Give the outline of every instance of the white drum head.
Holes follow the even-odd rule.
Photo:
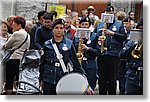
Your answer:
[[[80,95],[85,94],[86,90],[87,92],[88,86],[88,82],[85,76],[82,75],[78,73],[72,73],[68,74],[62,77],[59,81],[56,87],[56,91],[58,95]]]

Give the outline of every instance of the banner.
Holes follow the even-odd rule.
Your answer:
[[[48,5],[47,9],[49,9],[46,11],[52,11],[53,10],[57,12],[57,17],[58,19],[61,15],[66,14],[66,5]]]

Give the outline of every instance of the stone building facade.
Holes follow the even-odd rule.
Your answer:
[[[13,15],[17,15],[22,16],[29,20],[36,20],[37,18],[37,12],[41,10],[44,10],[46,5],[46,3],[63,3],[61,2],[65,0],[6,0],[8,1],[4,0],[0,0],[0,5],[1,9],[0,14],[0,19],[6,19],[8,16]],[[113,5],[115,8],[115,9],[117,13],[120,9],[121,10],[126,12],[126,14],[131,10],[135,11],[135,5],[134,1],[136,0],[125,0],[123,3],[123,0],[110,0],[112,6]],[[73,1],[77,1],[75,0],[70,0],[70,2]],[[72,5],[71,3],[70,5]]]

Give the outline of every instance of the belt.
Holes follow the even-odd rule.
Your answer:
[[[143,71],[143,67],[139,67],[135,68],[129,68],[132,70],[139,71]]]
[[[121,49],[117,47],[107,46],[107,50],[119,50]]]
[[[83,61],[91,60],[95,60],[95,58],[91,58],[83,57],[83,59],[82,57]]]

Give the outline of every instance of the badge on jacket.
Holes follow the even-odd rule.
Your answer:
[[[113,26],[112,30],[115,31],[117,30],[116,26]]]
[[[67,51],[68,49],[67,45],[65,43],[62,48],[64,51]]]
[[[101,45],[101,40],[100,41],[99,39],[98,44]]]
[[[91,42],[90,38],[87,42],[87,44],[90,44]]]

